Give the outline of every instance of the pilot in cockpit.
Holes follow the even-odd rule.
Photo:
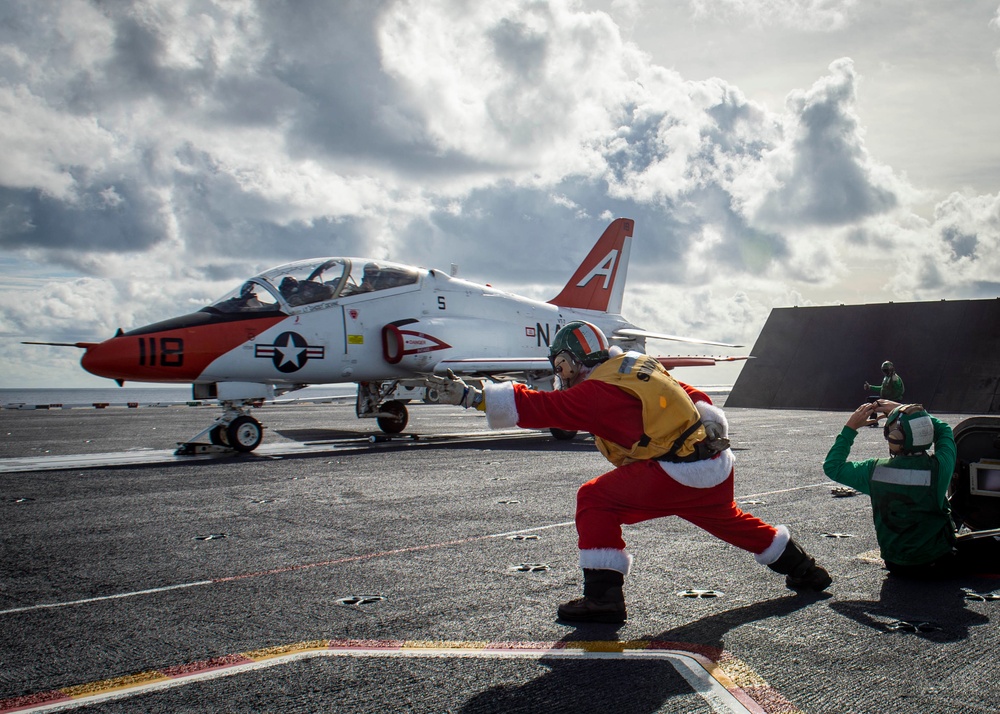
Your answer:
[[[239,310],[256,310],[265,307],[264,303],[260,301],[256,293],[258,286],[248,280],[241,288],[239,295],[232,298],[228,301],[232,308]]]
[[[279,286],[279,290],[281,294],[289,304],[293,304],[293,298],[297,297],[298,289],[298,280],[291,276],[285,276],[282,280]]]
[[[291,276],[285,276],[279,286],[279,290],[290,306],[296,306],[326,300],[332,297],[332,289],[327,285],[311,280],[299,281]]]
[[[376,283],[381,271],[380,266],[375,262],[369,262],[364,267],[362,281],[358,287],[357,292],[368,292],[376,289]]]

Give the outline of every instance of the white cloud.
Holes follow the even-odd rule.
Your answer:
[[[514,0],[486,3],[468,3],[455,0],[400,2],[382,20],[378,29],[383,66],[407,92],[406,97],[439,152],[457,152],[471,160],[481,161],[515,177],[522,172],[542,173],[552,178],[590,168],[587,140],[604,135],[616,123],[622,102],[634,86],[628,72],[630,61],[641,61],[637,49],[624,44],[615,25],[603,13],[580,13],[564,2],[530,3]]]
[[[299,1],[291,13],[275,2],[192,0],[94,4],[80,0],[7,3],[0,26],[0,249],[10,261],[30,259],[56,273],[67,267],[80,279],[0,293],[0,325],[8,335],[63,340],[90,339],[199,307],[251,273],[277,263],[317,255],[370,255],[444,268],[458,262],[464,276],[547,299],[553,296],[613,215],[636,219],[636,235],[626,313],[653,330],[751,342],[771,306],[802,302],[983,295],[997,289],[997,196],[957,193],[941,202],[932,221],[914,215],[913,204],[927,197],[870,152],[856,94],[865,74],[848,58],[836,60],[774,112],[722,78],[692,81],[625,40],[611,17],[572,0],[503,0],[483,4],[457,0]],[[727,2],[711,10],[733,21],[811,32],[847,27],[858,9],[854,1]],[[882,265],[887,252],[904,255],[905,275],[874,281],[866,265]],[[639,0],[613,0],[617,16],[641,23],[646,3]],[[32,323],[31,304],[43,307]]]
[[[696,16],[717,16],[742,21],[747,21],[756,26],[778,25],[808,31],[830,32],[842,29],[850,24],[855,13],[856,0],[689,0]]]
[[[989,27],[996,29],[1000,29],[1000,7],[998,7],[995,15],[989,23]],[[995,50],[994,55],[998,69],[1000,69],[1000,50]]]

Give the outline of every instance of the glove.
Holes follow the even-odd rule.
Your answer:
[[[444,404],[460,405],[464,408],[476,407],[482,402],[483,394],[482,390],[469,385],[456,375],[449,369],[446,377],[433,376],[427,380],[436,383],[436,399],[431,400]]]
[[[726,435],[726,426],[721,423],[713,421],[702,422],[706,432],[706,438],[700,445],[711,455],[715,454],[730,448],[730,441]]]
[[[703,425],[705,429],[707,438],[711,441],[726,437],[726,434],[724,425],[720,423],[711,421],[704,421]]]
[[[870,387],[870,385],[868,381],[866,381],[865,380],[863,389],[868,390]]]

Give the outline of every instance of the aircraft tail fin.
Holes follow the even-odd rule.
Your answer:
[[[561,307],[591,310],[616,314],[621,313],[634,221],[627,218],[618,218],[610,224],[560,293],[548,303]]]

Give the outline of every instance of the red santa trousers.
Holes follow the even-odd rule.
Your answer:
[[[726,480],[711,488],[696,488],[684,485],[671,478],[657,461],[638,461],[615,469],[582,485],[578,491],[575,521],[578,534],[579,550],[604,549],[624,550],[626,546],[621,529],[622,524],[633,524],[656,518],[678,516],[732,545],[758,555],[764,553],[775,541],[777,529],[753,515],[742,511],[734,501],[734,471],[730,471]]]

